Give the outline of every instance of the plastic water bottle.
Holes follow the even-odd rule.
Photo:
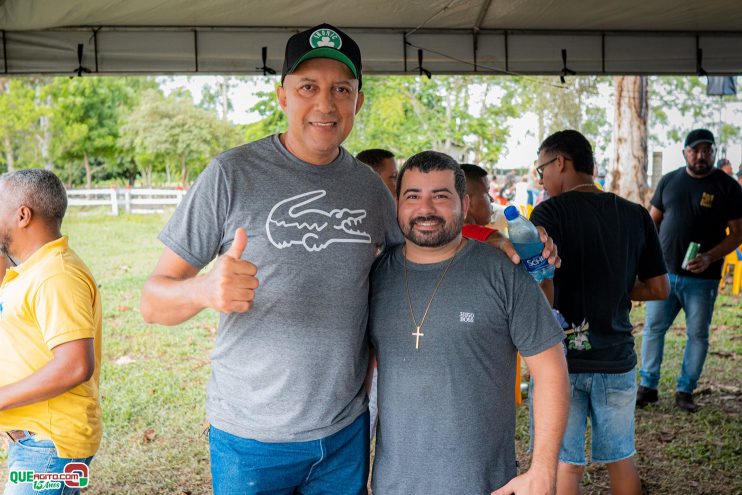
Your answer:
[[[555,267],[549,264],[547,259],[542,256],[544,245],[540,240],[538,232],[535,226],[528,220],[521,215],[515,206],[509,206],[504,210],[504,214],[507,220],[509,237],[523,264],[534,279],[539,283],[544,280],[553,278]]]

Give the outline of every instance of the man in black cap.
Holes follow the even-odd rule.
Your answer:
[[[358,45],[338,28],[324,24],[292,36],[287,43],[278,101],[288,120],[287,131],[227,151],[216,157],[201,175],[158,238],[166,245],[159,263],[145,285],[140,305],[146,321],[173,326],[189,319],[207,307],[221,312],[206,403],[210,432],[211,469],[215,494],[365,494],[368,473],[369,427],[364,383],[368,360],[366,325],[368,313],[368,275],[379,246],[399,244],[402,239],[395,220],[395,202],[376,173],[341,147],[363,102],[361,57]],[[198,272],[216,258],[213,268],[201,276]]]
[[[731,177],[715,167],[715,142],[713,134],[705,129],[697,129],[690,132],[686,138],[683,154],[687,165],[662,177],[652,198],[650,214],[657,227],[670,278],[671,292],[666,301],[648,301],[646,308],[646,320],[643,332],[640,375],[641,379],[636,402],[639,407],[658,401],[658,390],[665,334],[681,308],[685,311],[687,337],[681,371],[677,384],[675,399],[676,406],[688,412],[695,412],[698,408],[693,399],[692,394],[698,383],[708,349],[708,337],[724,256],[742,243],[742,189]],[[698,244],[697,254],[684,262],[687,253],[693,254],[692,244]]]
[[[166,248],[142,292],[141,309],[145,321],[167,325],[181,324],[208,307],[221,313],[206,402],[210,431],[211,471],[215,494],[291,493],[348,495],[365,492],[368,471],[369,425],[364,384],[368,363],[366,328],[368,313],[368,274],[380,247],[400,244],[403,239],[396,222],[394,200],[377,174],[341,147],[363,102],[361,54],[358,45],[341,30],[324,23],[292,36],[288,41],[277,99],[288,120],[287,131],[223,152],[204,170],[159,236]],[[543,255],[556,263],[554,244],[542,234],[547,246]],[[513,262],[519,262],[511,244],[500,245]],[[202,276],[198,273],[216,258],[213,268]]]

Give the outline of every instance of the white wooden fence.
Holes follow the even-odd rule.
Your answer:
[[[106,189],[67,189],[68,206],[106,206],[110,207],[112,215],[118,215],[122,209],[127,213],[141,214],[146,213],[161,213],[165,207],[178,205],[188,191],[181,189],[121,188],[117,187]]]

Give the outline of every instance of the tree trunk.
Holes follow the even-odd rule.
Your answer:
[[[42,160],[47,171],[52,171],[53,167],[53,162],[51,158],[50,148],[52,137],[50,121],[50,117],[47,115],[42,115],[40,118],[40,125],[41,131],[38,137],[39,144]],[[52,105],[51,96],[47,96],[45,104],[50,109]]]
[[[182,176],[181,185],[185,188],[187,185],[187,180],[188,176],[187,171],[187,164],[186,157],[185,155],[181,157],[181,172]]]
[[[228,96],[228,80],[226,76],[222,76],[219,80],[220,91],[221,111],[221,120],[226,121],[228,120],[229,101]]]
[[[648,78],[644,76],[615,76],[615,86],[614,158],[606,176],[606,190],[610,191],[627,199],[647,206],[649,201],[651,192],[647,184],[648,153],[647,142],[648,88]]]
[[[89,159],[88,154],[85,152],[83,156],[86,175],[86,186],[88,189],[92,188],[92,172]]]
[[[6,134],[3,139],[4,143],[3,144],[6,158],[7,170],[9,172],[15,171],[13,148],[12,141],[9,134]]]

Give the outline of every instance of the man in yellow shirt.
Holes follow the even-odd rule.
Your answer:
[[[90,462],[100,443],[101,421],[98,390],[101,352],[102,312],[97,286],[87,267],[67,245],[67,238],[61,235],[60,228],[67,207],[66,193],[60,180],[50,171],[30,169],[0,175],[0,255],[0,275],[4,274],[0,291],[0,433],[9,443],[8,462],[9,474],[4,493],[8,495],[32,494],[42,490],[44,494],[74,494],[88,484]]]

